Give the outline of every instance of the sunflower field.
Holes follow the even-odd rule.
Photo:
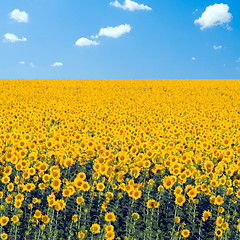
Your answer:
[[[184,239],[195,240],[240,239],[240,81],[236,80],[0,80],[0,239],[21,240],[38,240],[42,239],[59,240],[91,239],[152,240],[177,240]]]

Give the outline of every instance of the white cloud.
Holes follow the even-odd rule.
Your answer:
[[[21,38],[21,39],[16,36],[15,34],[7,33],[4,35],[4,42],[9,42],[13,43],[19,41],[26,41],[28,40],[24,37]]]
[[[115,2],[110,2],[110,5],[118,8],[122,8],[122,9],[131,11],[140,10],[152,10],[152,8],[146,5],[142,4],[138,4],[138,3],[131,0],[125,0],[123,4],[119,3],[118,0],[113,1]]]
[[[200,10],[196,9],[193,13],[194,14]]]
[[[226,26],[227,30],[231,31],[232,30],[232,26],[231,28],[228,24]]]
[[[91,35],[90,38],[95,39],[99,38],[98,37],[98,35]]]
[[[56,62],[51,65],[53,67],[59,67],[63,66],[63,63],[61,62]]]
[[[240,56],[236,61],[237,63],[240,62]]]
[[[25,64],[25,62],[23,61],[21,61],[17,63],[21,64]]]
[[[92,40],[90,40],[86,38],[81,37],[83,38],[79,38],[75,43],[75,45],[83,47],[84,46],[98,45],[100,43]]]
[[[99,32],[98,36],[104,36],[108,37],[117,38],[124,34],[125,34],[131,31],[131,29],[132,29],[130,25],[126,24],[122,24],[120,25],[115,27],[111,27],[101,28]]]
[[[215,45],[212,47],[216,50],[218,50],[222,48],[222,46],[221,45],[217,46]]]
[[[205,10],[200,18],[194,21],[195,24],[200,24],[201,26],[200,28],[201,30],[215,26],[227,24],[227,23],[231,22],[232,18],[232,14],[229,12],[229,6],[226,4],[220,3],[222,4],[216,4],[208,6]],[[228,28],[229,28],[228,24],[227,27]]]
[[[25,11],[21,11],[18,9],[13,10],[10,14],[9,13],[10,18],[15,20],[16,21],[22,23],[20,22],[27,23],[28,21],[28,15]]]
[[[31,67],[35,67],[34,63],[30,62],[29,64]]]
[[[196,60],[196,58],[194,57],[192,57],[192,60]]]

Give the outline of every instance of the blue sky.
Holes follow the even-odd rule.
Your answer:
[[[225,1],[175,0],[125,0],[69,0],[9,0],[0,2],[0,79],[7,79],[240,79],[240,0]]]

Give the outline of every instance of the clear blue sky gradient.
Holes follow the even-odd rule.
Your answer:
[[[240,79],[240,63],[235,62],[240,56],[240,0],[229,1],[173,0],[135,0],[136,2],[145,4],[151,7],[153,11],[127,11],[108,5],[112,0],[1,0],[0,8],[0,79],[7,79]],[[230,7],[229,12],[234,16],[229,25],[232,27],[232,32],[221,26],[200,30],[200,26],[194,24],[194,20],[198,19],[208,6],[217,3],[225,3]],[[132,26],[132,31],[116,39],[101,36],[98,40],[100,44],[96,46],[80,47],[74,45],[78,38],[85,37],[91,39],[90,36],[98,33],[100,29],[109,26],[114,27],[122,24],[128,24]],[[18,23],[10,19],[9,13],[17,8],[22,11],[26,11],[29,15],[29,23]],[[5,33],[13,33],[19,37],[26,37],[28,42],[3,43]],[[55,62],[63,62],[63,67],[50,67]],[[212,45],[222,45],[222,49],[214,50]],[[22,60],[27,64],[18,64]],[[30,63],[31,61],[35,66],[31,68]],[[193,14],[196,8],[199,11]],[[193,56],[197,60],[192,60]],[[123,0],[119,0],[122,4]]]

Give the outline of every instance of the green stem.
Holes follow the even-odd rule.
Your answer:
[[[72,227],[73,219],[71,222],[69,233],[68,240],[72,239],[71,238],[71,234],[72,230],[71,232]]]
[[[198,204],[194,203],[194,207],[193,216],[193,224],[195,222],[196,212],[196,205]]]
[[[175,219],[177,211],[178,205],[175,205],[175,209],[174,218],[174,223],[171,234],[171,240],[173,239],[173,235],[175,230],[175,223],[176,225]]]
[[[15,227],[15,238],[13,239],[17,240],[17,224]]]
[[[50,222],[50,232],[49,230],[50,234],[52,229],[52,224],[54,216],[54,207],[53,209],[52,214]]]
[[[81,223],[81,207],[80,205],[79,216],[78,215],[79,220],[78,227],[78,231],[79,231]],[[79,206],[78,207],[79,209]]]
[[[201,219],[200,224],[198,235],[199,235],[199,236],[198,240],[202,239],[200,237],[201,233],[202,221]]]

